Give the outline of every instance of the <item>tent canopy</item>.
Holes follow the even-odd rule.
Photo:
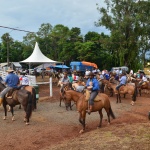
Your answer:
[[[53,67],[57,68],[68,69],[69,67],[65,65],[57,65]]]
[[[62,63],[64,62],[60,62],[52,60],[47,57],[43,54],[39,48],[38,43],[36,42],[33,52],[28,58],[20,62],[21,63],[55,63],[53,64],[58,63]]]

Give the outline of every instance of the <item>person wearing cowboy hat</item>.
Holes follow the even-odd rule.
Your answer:
[[[60,91],[62,91],[63,87],[71,82],[70,81],[70,80],[68,76],[67,72],[62,73],[64,74],[64,75],[61,81],[61,86]]]
[[[4,83],[6,86],[6,87],[2,92],[1,90],[0,97],[0,106],[2,104],[3,100],[4,97],[7,92],[13,88],[17,88],[17,86],[19,83],[19,78],[15,73],[14,75],[14,70],[10,69],[7,70],[8,74],[5,79],[4,82]]]
[[[97,96],[100,89],[98,80],[95,78],[94,79],[94,74],[91,72],[89,75],[89,79],[87,80],[86,85],[87,89],[91,91],[90,97],[89,100],[89,106],[88,111],[87,111],[90,116],[91,113],[93,108],[94,102],[95,97]]]

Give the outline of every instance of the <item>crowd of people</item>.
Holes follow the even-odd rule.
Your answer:
[[[91,71],[87,69],[86,70],[83,75],[76,71],[70,71],[72,70],[66,71],[65,69],[65,72],[61,74],[61,79],[60,81],[61,85],[61,89],[59,90],[62,90],[65,85],[74,83],[78,83],[78,88],[74,89],[80,92],[83,91],[84,88],[88,89],[90,91],[89,106],[88,113],[90,114],[92,110],[93,104],[94,106],[94,100],[101,88],[101,84],[99,82],[97,78],[97,75],[102,81],[102,79],[109,80],[113,73],[114,79],[120,82],[120,84],[116,86],[116,90],[119,90],[119,88],[127,83],[127,74],[125,70],[121,70],[121,69],[111,72],[107,71],[109,70],[104,70],[100,71],[99,69],[95,69],[95,68]],[[20,88],[23,86],[29,85],[29,80],[27,76],[26,78],[26,73],[23,73],[21,77],[19,79],[18,75],[14,73],[14,70],[11,69],[7,70],[8,74],[5,79],[4,82],[2,78],[0,78],[1,82],[2,80],[6,86],[6,87],[0,94],[0,106],[3,101],[4,96],[10,89],[15,88]],[[133,70],[131,70],[129,74],[130,76],[134,78],[139,79],[139,84],[141,84],[144,82],[148,81],[148,80],[145,74],[139,70],[138,71],[137,73],[133,73]],[[84,86],[79,82],[83,81],[85,82],[85,86]],[[59,74],[62,72],[58,72]]]

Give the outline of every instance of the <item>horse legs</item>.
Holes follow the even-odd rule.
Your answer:
[[[15,121],[14,114],[13,106],[10,106],[10,110],[12,114],[12,121]]]
[[[7,114],[7,108],[5,102],[3,102],[3,106],[5,114],[6,115],[2,118],[5,120],[6,120]]]
[[[80,112],[79,121],[82,125],[83,129],[79,131],[81,132],[78,133],[83,133],[85,130],[85,123],[86,111],[84,112]]]
[[[119,93],[118,95],[119,99],[119,100],[121,104],[121,97]]]
[[[103,109],[99,110],[100,120],[98,127],[99,129],[102,125],[102,121],[103,117],[102,110]]]
[[[118,101],[119,97],[118,99],[119,95],[117,93],[116,96],[117,100],[116,103],[118,103]]]

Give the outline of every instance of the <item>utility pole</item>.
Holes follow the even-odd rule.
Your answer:
[[[7,65],[9,68],[9,35],[7,35]]]

